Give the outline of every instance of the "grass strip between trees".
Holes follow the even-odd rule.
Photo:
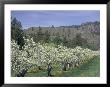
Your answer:
[[[55,69],[53,69],[52,74],[54,77],[99,77],[100,75],[100,58],[98,57],[96,57],[90,60],[86,63],[85,63],[79,67],[75,67],[74,69],[66,71],[59,71]],[[26,77],[47,77],[47,71],[37,71],[39,72],[28,73],[27,72]]]

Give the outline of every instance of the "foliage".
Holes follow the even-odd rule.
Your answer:
[[[100,75],[100,58],[98,57],[96,58],[94,58],[90,60],[86,63],[82,64],[80,67],[76,67],[73,69],[71,69],[67,71],[62,71],[57,68],[59,67],[54,67],[54,69],[52,71],[52,75],[54,75],[54,77],[99,77]],[[26,77],[43,77],[47,76],[47,72],[45,71],[38,71],[34,72],[28,73],[27,72]],[[57,66],[56,64],[55,66]]]
[[[14,76],[15,76],[23,70],[21,69],[28,69],[28,70],[33,66],[41,67],[45,67],[46,70],[48,64],[51,63],[53,65],[58,65],[58,68],[59,66],[62,71],[65,66],[65,70],[66,70],[70,68],[73,68],[77,66],[77,67],[93,58],[95,57],[93,56],[99,56],[99,51],[93,51],[89,49],[85,48],[87,49],[82,48],[79,46],[78,46],[74,48],[67,48],[67,47],[62,45],[58,45],[57,48],[54,44],[46,43],[35,43],[32,38],[30,39],[28,39],[24,38],[25,43],[24,46],[23,48],[22,46],[22,50],[19,50],[20,45],[17,45],[16,41],[12,39],[11,44],[11,69],[14,74],[15,72]]]
[[[12,18],[11,21],[11,38],[15,40],[16,41],[19,46],[20,44],[20,50],[24,44],[23,33],[22,26],[21,22],[16,19],[17,18]]]
[[[68,47],[73,48],[78,45],[79,46],[86,48],[88,48],[92,50],[98,50],[100,47],[100,22],[96,21],[94,22],[89,22],[83,23],[80,25],[75,25],[65,26],[61,26],[57,27],[52,25],[51,27],[34,27],[24,30],[25,33],[31,35],[32,38],[33,36],[34,41],[37,42],[41,41],[42,42],[52,42],[58,45],[59,44],[63,44],[63,45]]]

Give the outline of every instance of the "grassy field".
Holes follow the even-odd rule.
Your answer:
[[[71,69],[73,70],[64,71],[53,69],[52,71],[52,75],[55,77],[99,77],[100,75],[100,58],[95,58],[91,60],[77,68]],[[47,71],[43,70],[45,71],[40,71],[31,73],[27,73],[26,76],[27,77],[47,77]]]

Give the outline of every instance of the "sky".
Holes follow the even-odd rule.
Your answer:
[[[19,20],[21,22],[23,29],[26,29],[30,27],[36,27],[38,26],[49,27],[53,25],[57,27],[58,26],[63,26],[76,25],[80,25],[82,23],[89,22],[100,21],[100,11],[98,10],[26,10],[28,11],[24,10],[26,11],[20,10],[22,11],[13,10],[15,11],[11,11],[11,17],[16,17],[18,21]]]

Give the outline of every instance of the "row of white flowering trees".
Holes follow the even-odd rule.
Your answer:
[[[58,64],[61,69],[66,70],[68,68],[75,68],[73,67],[78,66],[84,63],[93,58],[95,57],[93,56],[99,56],[99,51],[93,51],[89,49],[85,48],[87,49],[82,48],[79,46],[75,47],[74,49],[72,48],[68,48],[64,46],[60,45],[57,46],[57,48],[54,44],[44,43],[35,43],[32,38],[30,39],[25,39],[24,37],[25,43],[25,44],[22,50],[19,50],[19,46],[17,44],[13,39],[11,42],[11,70],[14,74],[15,77],[18,73],[19,73],[24,69],[29,69],[34,65],[38,66],[39,67],[44,67],[46,68],[49,63],[54,64]]]

